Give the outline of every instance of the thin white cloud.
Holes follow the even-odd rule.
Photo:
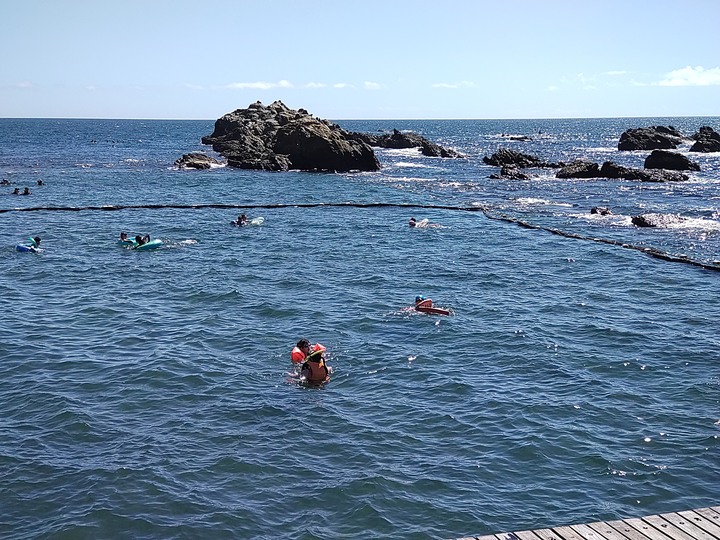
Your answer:
[[[444,83],[446,82],[432,84],[432,88],[456,89],[462,87],[467,88],[471,88],[475,86],[474,82],[466,81],[462,81],[457,83]]]
[[[550,85],[552,86],[547,87],[547,91],[551,92],[555,92],[559,90],[561,88],[559,87],[554,85]]]
[[[293,88],[293,84],[286,80],[281,80],[277,82],[267,82],[263,81],[251,82],[244,82],[232,83],[225,86],[225,88],[234,89],[252,89],[265,90],[277,88]]]
[[[383,86],[383,85],[377,82],[365,81],[364,84],[365,89],[372,90],[378,90],[384,87]]]
[[[327,85],[324,83],[312,82],[310,82],[305,85],[306,88],[325,88]]]
[[[669,72],[664,79],[656,83],[660,86],[709,86],[720,85],[720,67],[706,69],[701,66],[692,67],[687,65],[686,67]]]
[[[624,70],[616,70],[614,71],[608,71],[604,73],[605,75],[610,76],[622,76],[628,74],[628,72]]]
[[[33,84],[31,82],[27,81],[23,81],[16,84],[16,87],[21,88],[32,88],[33,86]]]
[[[332,87],[340,89],[345,88],[353,88],[355,87],[351,84],[345,83],[336,83],[332,85],[334,86]]]

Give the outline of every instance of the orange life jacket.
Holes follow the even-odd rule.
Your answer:
[[[302,350],[300,350],[297,346],[292,349],[291,354],[291,360],[292,362],[297,364],[302,363],[305,359],[305,355]]]
[[[302,373],[308,381],[317,382],[323,382],[329,380],[329,371],[323,358],[318,361],[308,361],[303,364]]]
[[[305,361],[306,357],[302,350],[295,346],[291,352],[291,361],[296,364],[301,363]],[[314,346],[311,346],[311,352],[318,351],[325,351],[327,347],[317,342]]]

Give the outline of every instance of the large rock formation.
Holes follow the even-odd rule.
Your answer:
[[[566,165],[559,170],[556,175],[557,178],[565,179],[574,178],[596,178],[600,176],[600,169],[596,163],[581,159],[577,159]]]
[[[699,171],[700,167],[697,163],[692,161],[680,153],[663,150],[655,150],[645,159],[644,166],[647,169],[658,169],[681,170],[690,170]]]
[[[276,101],[266,107],[259,101],[244,109],[238,109],[217,120],[212,134],[202,138],[202,143],[211,145],[215,151],[227,158],[228,165],[233,167],[279,171],[294,169],[313,171],[374,171],[381,167],[370,145],[351,138],[348,132],[328,121],[316,118],[303,109],[295,110],[289,108],[280,101]]]
[[[649,126],[651,127],[629,129],[622,133],[618,145],[618,150],[630,151],[637,150],[674,149],[684,141],[684,137],[678,130],[671,126]]]
[[[704,126],[699,129],[691,138],[696,141],[691,147],[689,151],[692,152],[720,152],[720,135],[712,127]]]

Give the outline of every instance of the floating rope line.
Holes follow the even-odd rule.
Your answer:
[[[397,208],[481,212],[489,219],[515,224],[524,228],[542,231],[567,238],[605,244],[638,251],[651,257],[670,262],[682,263],[702,268],[707,270],[720,271],[720,263],[706,263],[692,259],[683,255],[673,255],[657,249],[630,244],[617,240],[595,237],[591,237],[534,224],[503,214],[495,213],[491,208],[482,205],[470,206],[458,206],[403,203],[366,203],[346,202],[344,203],[309,203],[249,204],[224,204],[216,203],[188,205],[158,204],[136,205],[117,205],[70,207],[35,207],[0,209],[0,214],[12,212],[67,211],[115,211],[137,209],[270,209],[297,208],[338,207],[369,208]]]

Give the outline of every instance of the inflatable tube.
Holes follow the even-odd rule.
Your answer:
[[[141,245],[135,245],[132,249],[140,251],[144,251],[153,250],[159,248],[163,245],[163,240],[156,239]]]
[[[16,245],[16,251],[21,252],[27,252],[38,253],[39,249],[34,246],[20,245]]]
[[[125,240],[118,240],[116,244],[122,247],[132,247],[136,245],[136,243],[134,239],[127,238],[129,239]]]
[[[256,217],[256,218],[251,219],[249,223],[252,225],[262,225],[264,221],[264,217]]]

